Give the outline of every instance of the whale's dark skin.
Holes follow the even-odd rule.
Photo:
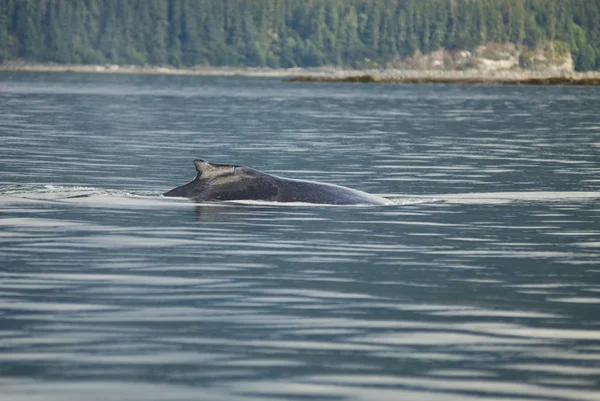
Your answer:
[[[284,178],[262,172],[244,166],[217,164],[201,160],[195,160],[197,175],[193,181],[165,193],[164,196],[175,197],[184,197],[199,201],[217,201],[246,200],[280,202],[297,202],[317,204],[350,205],[364,204],[373,205],[383,205],[392,203],[387,199],[350,188],[324,183]]]

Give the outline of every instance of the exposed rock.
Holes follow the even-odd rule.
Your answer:
[[[489,42],[488,44],[477,47],[475,52],[477,57],[477,66],[479,70],[488,71],[509,70],[519,66],[519,50],[517,50],[515,45],[511,43],[501,44]]]
[[[548,42],[542,47],[527,50],[521,53],[519,57],[519,64],[522,68],[530,70],[560,72],[570,73],[574,71],[574,63],[567,44],[560,42]]]
[[[467,66],[471,65],[474,59],[474,53],[464,50],[449,50],[443,48],[431,53],[423,54],[418,50],[417,50],[414,56],[393,62],[391,66],[395,68],[415,69],[424,70],[446,70],[463,69]]]
[[[475,66],[476,59],[476,55],[470,51],[464,50],[455,50],[449,52],[452,58],[453,64],[456,69],[462,69],[471,68]]]
[[[440,49],[428,54],[422,54],[418,49],[413,56],[391,62],[389,66],[393,68],[423,70],[478,70],[484,72],[491,72],[518,69],[554,72],[571,73],[575,70],[568,45],[558,42],[547,42],[535,49],[522,49],[511,43],[502,44],[490,42],[485,45],[478,46],[473,52],[462,49]]]

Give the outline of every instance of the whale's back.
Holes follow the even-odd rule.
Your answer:
[[[277,202],[299,202],[303,203],[345,205],[360,204],[383,205],[391,202],[381,197],[350,188],[326,183],[285,178],[262,172],[245,166],[216,164],[200,160],[195,161],[197,176],[193,181],[167,192],[164,196],[173,196],[186,197],[194,200],[201,201],[254,200]]]
[[[391,203],[387,199],[361,191],[350,188],[327,183],[303,180],[292,179],[281,177],[273,176],[275,180],[278,191],[275,201],[282,202],[298,202],[318,204],[332,204],[341,205],[362,204],[383,205]]]

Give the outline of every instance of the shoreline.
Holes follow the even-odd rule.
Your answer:
[[[600,77],[586,76],[583,77],[562,75],[558,76],[515,76],[511,77],[481,76],[470,77],[466,76],[434,76],[408,77],[379,77],[368,74],[345,77],[316,77],[303,75],[292,77],[286,81],[293,82],[352,83],[363,83],[382,84],[386,83],[403,84],[450,84],[473,85],[552,85],[575,86],[600,86]]]
[[[309,74],[312,76],[322,75],[325,71],[330,72],[332,68],[324,69],[319,68],[311,69],[298,68],[280,69],[275,69],[260,67],[200,67],[182,68],[151,66],[137,66],[129,65],[125,66],[115,65],[70,65],[50,64],[0,63],[0,71],[15,72],[53,72],[62,73],[66,72],[79,73],[110,74],[155,75],[205,76],[235,76],[258,77],[271,77],[280,78],[291,77],[302,74]]]
[[[288,82],[319,82],[332,83],[336,82],[363,83],[429,84],[473,84],[516,85],[520,84],[539,85],[600,85],[600,71],[566,73],[561,71],[497,70],[493,71],[475,70],[451,71],[437,70],[399,70],[395,69],[351,70],[329,67],[275,69],[258,67],[206,67],[178,68],[145,66],[89,65],[30,64],[18,63],[0,64],[0,71],[15,72],[59,72],[109,74],[200,76],[234,76],[279,78]]]

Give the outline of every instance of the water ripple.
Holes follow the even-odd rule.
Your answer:
[[[600,324],[597,311],[600,300],[600,209],[598,93],[591,88],[325,85],[290,84],[267,79],[0,73],[0,163],[3,172],[0,182],[0,380],[3,395],[13,400],[93,399],[106,400],[260,400],[341,399],[364,400],[597,400]],[[380,194],[394,202],[382,207],[345,207],[249,202],[201,203],[161,196],[165,191],[190,180],[194,176],[193,158],[244,164],[288,177],[326,181]]]

